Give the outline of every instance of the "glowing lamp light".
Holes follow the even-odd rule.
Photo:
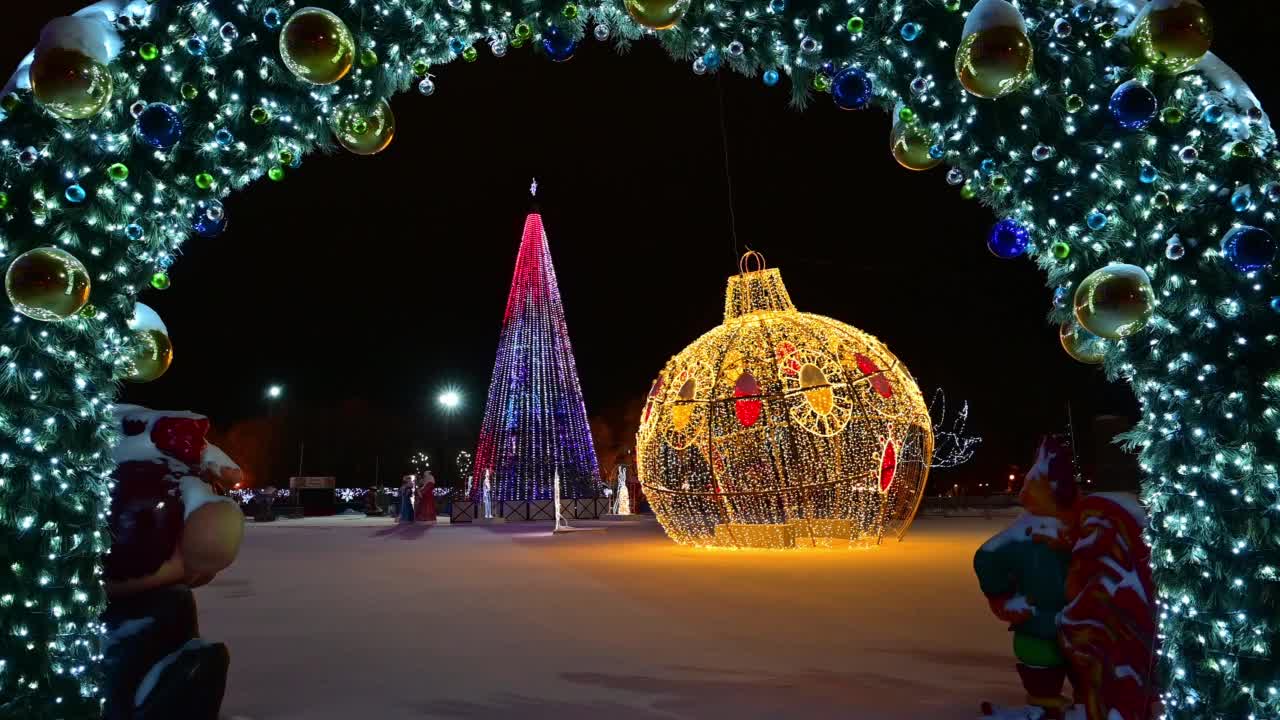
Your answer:
[[[922,499],[933,449],[933,433],[928,409],[912,376],[881,342],[857,329],[831,319],[796,311],[777,269],[766,269],[760,256],[749,252],[727,288],[725,321],[672,358],[652,385],[637,436],[637,467],[644,492],[669,537],[684,545],[742,548],[863,547],[905,534]]]
[[[279,385],[272,385],[267,388],[266,394],[269,399],[277,399],[281,397],[283,393],[283,387]]]
[[[461,405],[461,396],[458,391],[450,389],[440,393],[437,399],[439,404],[448,410],[455,410]]]

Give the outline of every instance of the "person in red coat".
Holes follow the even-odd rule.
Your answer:
[[[436,485],[434,476],[428,471],[424,474],[419,490],[418,501],[416,507],[416,521],[435,522],[437,513],[434,493]]]

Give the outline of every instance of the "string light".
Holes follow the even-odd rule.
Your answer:
[[[484,502],[484,477],[491,477],[489,502],[551,500],[557,493],[557,477],[567,497],[592,497],[599,483],[599,470],[548,243],[539,213],[527,215],[504,317],[494,369],[474,460],[470,493],[474,501]]]
[[[904,366],[875,337],[829,318],[796,311],[777,269],[766,269],[757,253],[749,253],[743,261],[742,273],[729,279],[724,322],[671,359],[652,386],[637,437],[637,467],[646,497],[670,538],[682,544],[743,548],[860,547],[903,535],[914,517],[923,494],[933,450],[932,420],[915,382]]]

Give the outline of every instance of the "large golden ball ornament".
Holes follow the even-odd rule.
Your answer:
[[[1062,323],[1059,331],[1061,344],[1065,352],[1074,359],[1084,364],[1095,365],[1101,364],[1105,358],[1106,343],[1102,339],[1082,328],[1075,322],[1068,320]]]
[[[665,30],[674,27],[683,17],[690,5],[690,0],[623,0],[627,12],[636,23],[645,27],[655,30]]]
[[[394,137],[396,125],[394,115],[389,104],[384,98],[374,102],[350,102],[336,109],[330,119],[331,128],[340,144],[348,151],[358,155],[374,155],[388,147]]]
[[[22,253],[10,263],[5,276],[5,286],[8,299],[16,311],[35,320],[48,322],[64,320],[78,313],[88,302],[91,285],[89,274],[84,265],[71,253],[56,247],[41,247]]]
[[[328,10],[314,7],[305,7],[294,12],[286,22],[280,34],[279,49],[282,60],[297,77],[312,84],[325,85],[337,82],[349,73],[354,63],[355,55],[355,43],[352,34],[341,18]]]
[[[1137,20],[1135,29],[1131,37],[1132,47],[1145,63],[1164,73],[1175,74],[1192,69],[1208,52],[1213,40],[1213,24],[1210,16],[1198,0],[1154,0],[1146,6]]]
[[[925,171],[938,166],[942,161],[941,157],[934,158],[931,154],[931,149],[937,142],[935,136],[927,129],[916,123],[900,122],[894,125],[891,135],[891,150],[895,159],[902,167],[914,171]]]
[[[110,102],[113,91],[113,79],[106,65],[77,50],[57,47],[37,50],[30,68],[31,90],[36,101],[52,114],[67,120],[85,119],[99,114]]]
[[[980,0],[968,16],[955,61],[955,72],[963,87],[974,96],[989,99],[1000,98],[1017,90],[1032,76],[1034,55],[1033,48],[1027,34],[1025,23],[1018,10],[1004,0]]]
[[[670,538],[682,544],[738,548],[859,547],[901,536],[911,524],[922,496],[932,454],[933,438],[929,411],[911,375],[882,343],[862,331],[829,318],[796,311],[777,269],[765,269],[762,263],[729,279],[724,321],[671,359],[653,384],[637,435],[638,472],[646,496]]]
[[[134,349],[126,379],[131,382],[140,383],[150,382],[159,378],[169,369],[173,359],[173,346],[168,334],[158,329],[135,330],[133,337]]]
[[[1083,328],[1102,338],[1117,340],[1133,335],[1144,328],[1154,313],[1155,298],[1149,277],[1143,269],[1133,265],[1115,264],[1094,271],[1078,286],[1074,299],[1076,319]]]

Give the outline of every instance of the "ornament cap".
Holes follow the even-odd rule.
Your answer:
[[[796,312],[795,307],[783,282],[779,270],[767,268],[763,255],[750,249],[739,261],[740,274],[729,278],[725,304],[725,322],[756,313],[773,312]]]

